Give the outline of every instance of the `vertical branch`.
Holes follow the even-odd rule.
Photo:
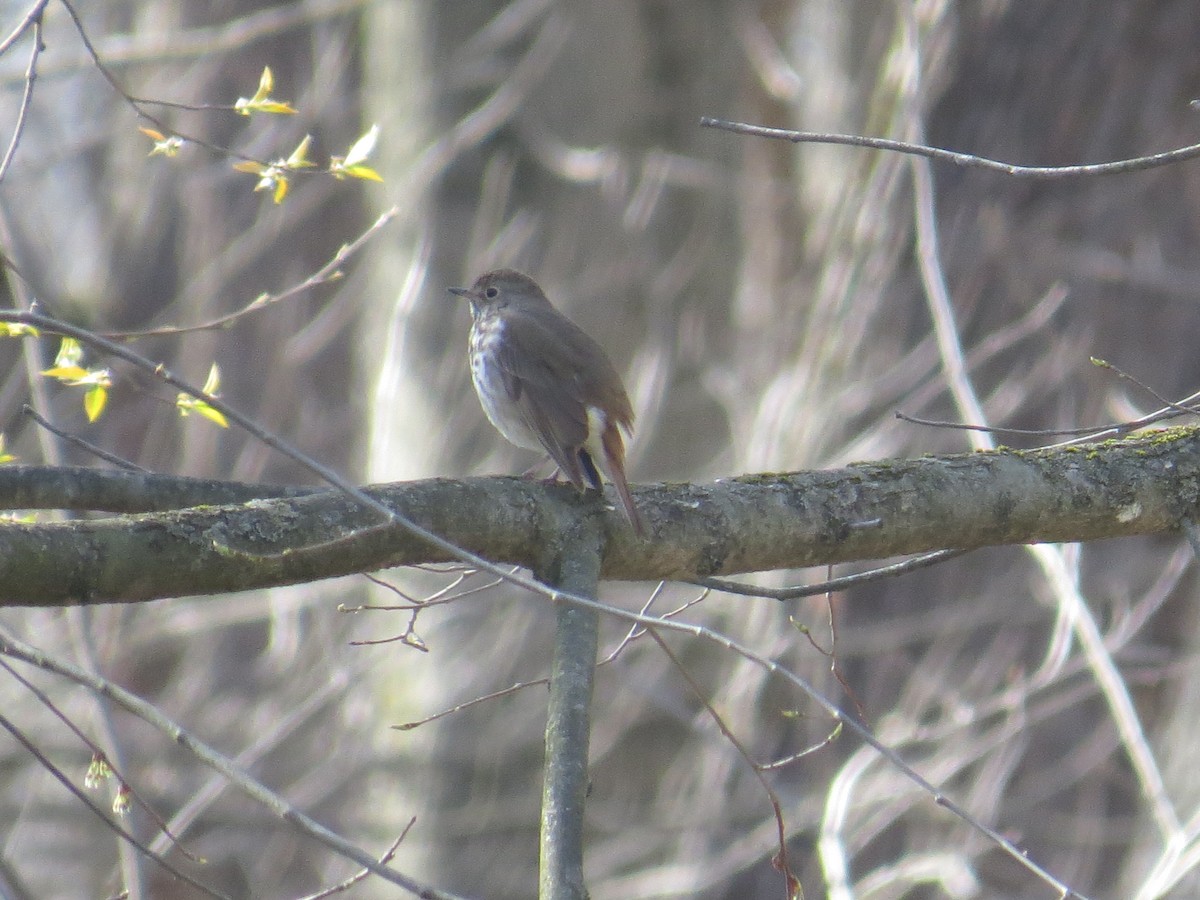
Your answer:
[[[588,779],[587,773],[593,676],[598,643],[598,615],[596,611],[560,603],[556,609],[556,636],[552,662],[545,744],[540,852],[539,897],[543,900],[584,900],[587,896],[583,875],[583,818]],[[566,529],[546,583],[567,592],[595,599],[601,559],[598,517],[586,515],[578,517],[574,528]]]

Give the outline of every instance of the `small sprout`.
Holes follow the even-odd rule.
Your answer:
[[[69,337],[63,337],[60,342],[60,346],[56,356],[54,365],[50,370],[46,370],[41,373],[55,378],[78,377],[79,373],[85,372],[79,364],[83,357],[82,347],[77,339]]]
[[[242,115],[248,116],[254,111],[272,114],[295,114],[296,110],[285,102],[270,100],[270,94],[274,87],[273,76],[270,67],[265,67],[261,76],[257,91],[251,99],[239,98],[234,105],[235,111]]]
[[[101,753],[93,753],[84,780],[84,787],[93,791],[114,774],[106,758]]]
[[[347,177],[383,182],[382,178],[376,171],[365,164],[375,147],[379,134],[379,125],[374,125],[351,146],[345,157],[333,156],[330,162],[330,171],[336,178],[343,179]]]
[[[53,366],[40,374],[54,378],[65,385],[73,387],[80,386],[88,388],[84,398],[84,406],[89,422],[96,422],[106,406],[108,390],[111,386],[111,372],[107,369],[87,369],[82,366],[82,348],[77,340],[67,337],[63,337]]]
[[[118,789],[112,803],[112,810],[115,815],[123,817],[129,814],[132,805],[130,788],[126,785],[122,784]]]
[[[94,422],[100,417],[107,403],[108,389],[111,385],[108,370],[100,370],[96,375],[104,380],[96,382],[87,392],[84,399],[85,413],[89,422]]]
[[[275,204],[281,204],[289,189],[290,173],[301,169],[313,167],[313,163],[306,158],[311,141],[311,136],[307,135],[286,160],[277,160],[267,165],[254,161],[245,161],[234,164],[234,170],[260,176],[254,191],[271,191]]]
[[[259,176],[259,180],[254,189],[255,192],[271,190],[276,204],[281,203],[288,190],[288,179],[286,174],[277,164],[265,165],[252,161],[245,161],[234,164],[233,168],[238,171]]]
[[[403,640],[404,644],[413,648],[424,652],[428,652],[428,646],[416,633],[408,633],[403,636]]]
[[[311,135],[306,135],[289,157],[282,165],[291,170],[312,167],[314,164],[307,157],[308,151],[311,145]]]
[[[153,140],[154,144],[148,156],[162,155],[168,158],[173,158],[177,156],[184,143],[184,139],[176,135],[166,136],[154,129],[143,127],[138,130]]]
[[[181,391],[177,396],[176,405],[180,412],[181,416],[186,417],[193,412],[207,419],[224,428],[228,428],[227,418],[218,410],[205,401],[194,397]],[[211,367],[205,384],[203,388],[203,392],[214,398],[218,397],[220,382],[219,370],[215,362]]]
[[[284,200],[289,189],[289,180],[282,172],[276,171],[270,174],[264,173],[264,176],[256,186],[255,191],[271,189],[273,201],[277,206]]]
[[[0,432],[0,465],[8,464],[17,460],[16,456],[6,451],[5,444],[5,435]]]
[[[39,330],[33,326],[22,323],[12,322],[4,322],[0,324],[0,336],[17,337],[33,336],[34,337],[39,336]]]

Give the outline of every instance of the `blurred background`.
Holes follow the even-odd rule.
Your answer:
[[[639,418],[629,464],[632,481],[687,481],[970,449],[965,433],[903,424],[893,413],[958,420],[916,255],[914,162],[901,156],[846,147],[796,146],[699,128],[699,117],[908,139],[1031,166],[1110,161],[1197,142],[1200,8],[1188,0],[1133,0],[1097,15],[1087,3],[605,0],[208,2],[100,2],[79,10],[97,52],[129,95],[195,105],[251,96],[265,64],[298,116],[249,118],[221,112],[154,109],[169,127],[262,160],[286,156],[306,133],[320,162],[378,123],[381,185],[301,177],[279,207],[225,156],[191,144],[175,159],[151,158],[136,115],[96,70],[63,6],[49,4],[35,93],[12,167],[0,185],[0,246],[22,276],[23,299],[105,333],[198,325],[301,282],[393,206],[397,213],[333,282],[240,318],[228,327],[141,338],[135,347],[199,386],[215,360],[227,400],[313,457],[365,481],[520,472],[535,460],[494,433],[471,390],[465,357],[469,313],[445,291],[501,264],[525,270],[608,351],[624,375]],[[995,549],[844,594],[786,603],[712,594],[685,614],[778,660],[863,718],[921,772],[1074,889],[1093,897],[1195,896],[1190,820],[1197,805],[1194,576],[1182,541],[1156,538],[1063,549],[1053,567],[1023,548]],[[544,601],[437,571],[383,573],[408,596],[483,588],[419,615],[415,628],[430,650],[349,644],[403,634],[408,612],[339,613],[337,605],[400,600],[359,578],[245,595],[62,611],[3,611],[5,627],[142,695],[317,818],[378,854],[416,817],[395,864],[423,881],[476,898],[534,896],[545,687],[529,687],[404,732],[388,728],[546,674],[553,618]],[[940,258],[970,379],[993,426],[1066,428],[1129,418],[1158,404],[1087,361],[1104,357],[1173,397],[1195,390],[1200,364],[1188,340],[1196,318],[1200,179],[1193,164],[1106,178],[1034,182],[940,164],[931,168]],[[656,645],[635,640],[597,674],[586,870],[594,899],[782,897],[772,812],[760,784]],[[810,897],[1036,898],[1050,890],[847,736],[768,776],[783,802],[791,862]],[[314,892],[356,871],[233,791],[162,736],[69,684],[31,673],[209,864],[176,863],[232,897],[289,897]],[[22,462],[99,463],[34,426],[19,410],[27,401],[60,426],[155,471],[277,482],[312,482],[310,474],[242,434],[176,415],[171,391],[113,363],[114,388],[103,419],[87,424],[79,393],[35,376],[54,359],[54,341],[0,342],[0,427]],[[122,846],[15,743],[0,740],[0,854],[9,897],[193,896]],[[671,645],[749,751],[765,763],[824,740],[832,724],[801,697],[732,654],[676,637]],[[0,678],[0,703],[55,763],[81,779],[89,754],[16,681]],[[1070,633],[1078,600],[1096,617],[1117,681],[1105,688]],[[31,47],[28,38],[0,57],[3,135],[14,128]],[[641,609],[655,585],[604,585],[604,600]],[[832,615],[845,690],[794,619],[828,649]],[[661,613],[701,596],[696,588],[667,586],[650,608]],[[367,878],[349,896],[394,897],[397,891]],[[619,646],[625,628],[604,622],[602,656]],[[29,4],[0,4],[7,34]],[[825,578],[818,573],[775,573],[769,585]],[[135,811],[130,827],[151,842],[155,825]],[[1158,774],[1166,793],[1152,801],[1146,778]]]

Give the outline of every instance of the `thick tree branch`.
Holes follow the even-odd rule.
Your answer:
[[[62,467],[9,465],[0,467],[0,509],[60,509],[130,513],[176,510],[191,506],[236,504],[258,499],[307,496],[329,490],[325,488],[278,486],[225,481],[141,472],[98,469],[78,466]]]
[[[944,548],[970,549],[989,545],[1073,541],[1174,532],[1194,518],[1200,491],[1200,437],[1195,429],[1176,429],[1122,441],[1027,452],[1005,451],[855,465],[839,470],[749,476],[706,484],[642,486],[634,496],[650,527],[653,539],[639,542],[614,511],[609,511],[602,578],[626,580],[693,579],[716,575],[874,559]],[[302,497],[65,523],[0,525],[0,605],[38,605],[131,601],[258,588],[449,559],[396,525],[380,526],[377,514],[339,492],[329,491]],[[415,522],[491,560],[536,568],[559,515],[583,514],[597,497],[509,477],[407,483],[374,488],[370,493]],[[14,494],[0,496],[0,506],[17,507]]]

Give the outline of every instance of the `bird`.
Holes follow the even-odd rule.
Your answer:
[[[487,418],[508,441],[522,448],[546,451],[568,481],[582,492],[589,485],[601,491],[601,473],[613,484],[628,521],[639,538],[645,536],[645,525],[632,499],[625,472],[625,436],[632,434],[634,413],[622,380],[601,346],[552,304],[540,286],[529,276],[511,269],[499,269],[480,275],[470,288],[452,287],[449,292],[469,300],[472,317],[469,342],[469,358],[473,384]]]

